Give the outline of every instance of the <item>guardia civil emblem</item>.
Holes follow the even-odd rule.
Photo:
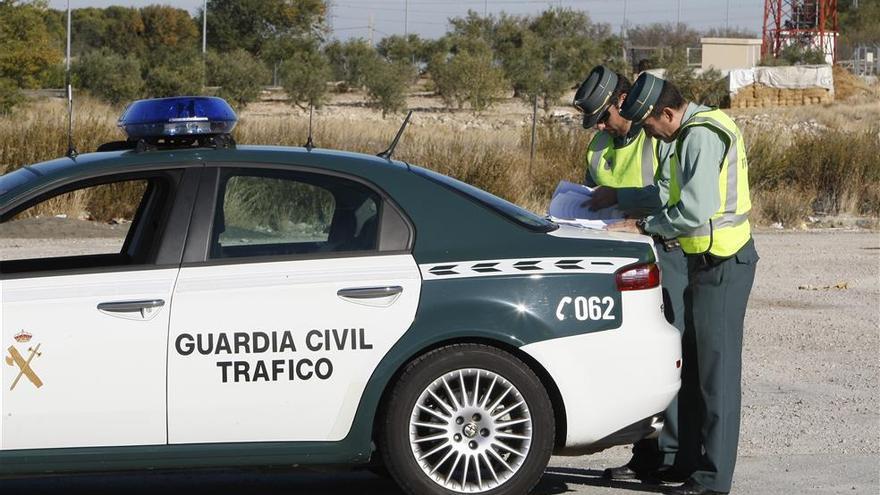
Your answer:
[[[40,347],[41,343],[34,346],[28,346],[25,354],[22,354],[15,345],[10,345],[7,350],[8,354],[5,358],[6,364],[19,370],[11,385],[10,390],[14,390],[24,376],[37,388],[42,387],[43,383],[32,367],[32,363],[34,359],[41,356]],[[31,340],[33,335],[23,330],[12,337],[17,344],[28,344]]]

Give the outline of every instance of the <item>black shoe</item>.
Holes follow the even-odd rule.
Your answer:
[[[651,477],[659,483],[667,483],[671,484],[678,483],[682,483],[689,479],[690,475],[690,472],[684,472],[677,468],[672,466],[663,466],[651,473]]]
[[[726,495],[727,492],[718,492],[707,488],[690,478],[681,485],[669,488],[663,492],[669,495]]]
[[[634,470],[628,465],[621,466],[612,468],[608,468],[603,471],[602,478],[611,481],[617,481],[638,480],[644,483],[653,484],[660,484],[652,475],[650,470]]]
[[[627,465],[616,467],[603,470],[602,478],[608,480],[634,480],[642,477],[643,473],[634,470]]]

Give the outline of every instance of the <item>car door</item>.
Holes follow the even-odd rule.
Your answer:
[[[173,169],[94,178],[45,193],[5,213],[0,224],[2,321],[2,424],[0,444],[4,450],[46,448],[163,444],[167,443],[165,373],[169,315],[173,287],[177,277],[187,222],[192,206],[199,169]]]
[[[168,426],[170,443],[270,441],[338,441],[348,434],[361,396],[374,368],[414,320],[420,289],[420,273],[409,251],[412,235],[408,223],[388,198],[356,179],[323,173],[252,167],[215,169],[216,178],[205,179],[199,201],[174,297],[169,344]]]

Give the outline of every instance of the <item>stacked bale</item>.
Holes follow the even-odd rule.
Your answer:
[[[819,87],[800,89],[785,89],[772,87],[759,83],[755,83],[740,89],[736,94],[731,97],[731,108],[760,108],[782,106],[795,106],[830,103],[833,99],[833,94],[827,89]]]

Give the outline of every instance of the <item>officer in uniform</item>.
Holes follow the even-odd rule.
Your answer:
[[[620,116],[619,108],[630,90],[631,85],[627,78],[603,66],[596,66],[576,92],[573,104],[583,115],[583,128],[595,127],[598,131],[589,144],[586,156],[586,185],[596,188],[588,206],[595,209],[616,205],[630,217],[641,218],[650,213],[658,211],[665,203],[668,196],[669,173],[668,160],[662,159],[669,154],[672,147],[647,135],[640,124],[632,123]],[[626,465],[605,470],[603,476],[608,479],[649,479],[659,470],[672,465],[677,449],[676,402],[672,401],[666,412],[667,419],[659,440],[642,440],[634,445],[632,458]],[[667,241],[658,235],[655,239],[661,269],[665,313],[668,321],[683,331],[684,327],[684,291],[687,280],[685,258],[674,237]]]
[[[664,207],[632,226],[652,235],[677,237],[687,257],[688,286],[685,295],[685,331],[683,337],[682,387],[679,396],[679,450],[674,464],[680,472],[690,473],[684,484],[671,488],[669,494],[692,495],[727,493],[731,490],[739,433],[741,401],[741,364],[743,324],[748,298],[753,284],[758,258],[751,235],[748,214],[751,207],[748,182],[748,168],[743,137],[733,120],[718,109],[686,102],[674,85],[644,72],[637,80],[621,107],[620,115],[634,123],[641,123],[647,134],[674,146],[670,161],[671,175],[668,202]]]

